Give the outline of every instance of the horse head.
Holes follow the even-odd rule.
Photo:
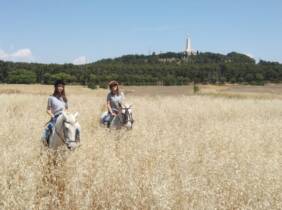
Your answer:
[[[132,115],[132,104],[128,105],[124,104],[126,105],[122,105],[122,112],[121,110],[123,117],[123,123],[126,128],[132,128],[133,123],[134,121]]]
[[[63,123],[62,127],[63,131],[63,135],[64,141],[69,149],[75,149],[77,146],[77,134],[79,128],[80,128],[77,118],[78,120],[78,113],[76,112],[75,114],[67,113],[63,113]]]

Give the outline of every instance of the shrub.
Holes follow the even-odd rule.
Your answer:
[[[7,78],[8,83],[25,84],[29,84],[36,83],[36,74],[33,72],[28,70],[22,69],[17,69],[19,70],[15,70],[8,73],[8,80]]]
[[[93,82],[91,82],[88,84],[88,88],[93,89],[97,89],[97,85]]]

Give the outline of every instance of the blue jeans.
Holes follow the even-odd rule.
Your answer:
[[[44,140],[48,142],[46,143],[49,143],[49,139],[52,133],[56,123],[57,119],[60,115],[61,114],[57,115],[50,119],[50,120],[47,124],[47,125],[44,130],[43,137]]]
[[[109,128],[109,126],[111,122],[114,117],[109,111],[108,113],[103,119],[103,124],[107,125]]]
[[[109,112],[104,118],[103,121],[106,123],[111,121],[112,116]]]

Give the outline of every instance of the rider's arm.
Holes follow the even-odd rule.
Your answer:
[[[47,111],[46,111],[48,115],[52,118],[54,117],[54,114],[53,114],[51,109],[52,105],[52,101],[51,97],[48,98],[47,107]]]
[[[107,102],[107,106],[108,110],[111,114],[115,114],[114,113],[112,110],[109,99]]]
[[[47,108],[47,113],[52,119],[54,116],[54,115],[51,110],[51,108]]]

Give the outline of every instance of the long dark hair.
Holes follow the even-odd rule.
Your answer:
[[[62,97],[64,102],[66,103],[68,101],[65,93],[65,84],[62,82],[58,83],[60,82],[56,82],[55,86],[54,84],[55,90],[54,88],[53,96],[59,99],[61,97]],[[62,85],[63,89],[64,90],[60,93],[58,89],[59,85]]]
[[[114,96],[114,93],[112,89],[114,86],[117,86],[116,94],[119,95],[120,95],[119,84],[117,81],[112,81],[110,82],[109,83],[109,88],[112,96],[113,94]]]
[[[114,94],[115,96],[115,94],[119,96],[120,95],[120,91],[118,86],[117,85],[117,89],[115,93],[111,88],[110,91],[113,96]]]

